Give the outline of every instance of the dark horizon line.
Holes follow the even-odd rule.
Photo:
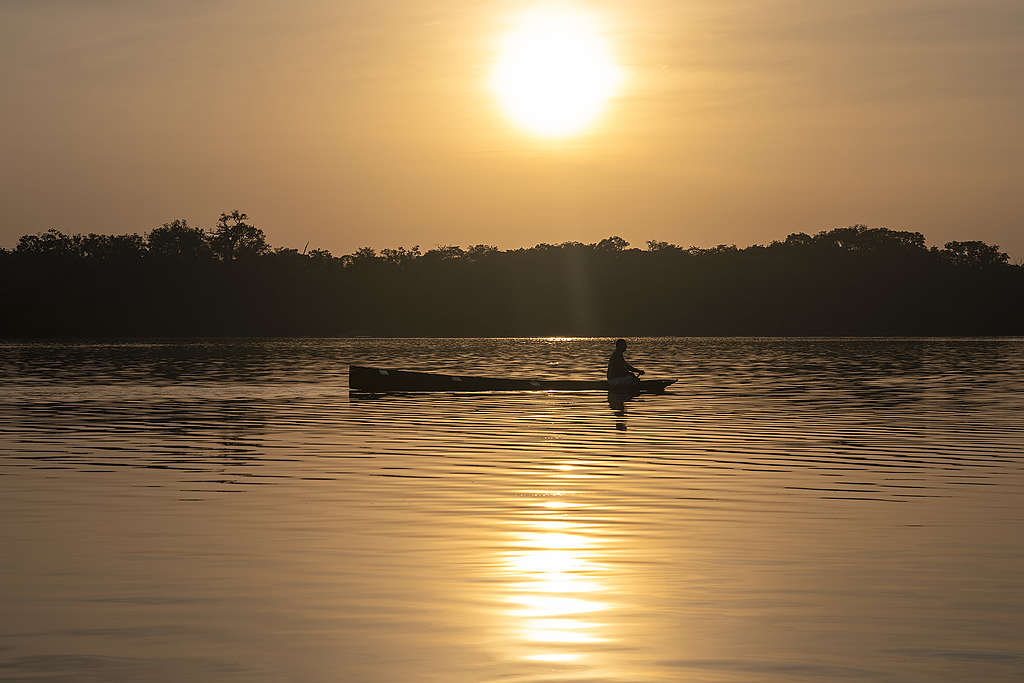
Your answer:
[[[137,342],[149,345],[165,341],[169,342],[213,340],[306,340],[323,339],[330,340],[373,339],[434,340],[514,340],[518,339],[560,341],[589,340],[614,340],[620,337],[629,340],[660,339],[731,340],[809,340],[836,341],[848,339],[862,341],[875,340],[887,342],[904,341],[908,342],[925,341],[1024,341],[1024,334],[958,335],[949,334],[937,335],[881,335],[877,334],[859,335],[854,334],[780,335],[735,334],[731,335],[698,334],[684,335],[532,335],[462,335],[444,336],[404,335],[400,334],[382,335],[252,334],[248,335],[224,334],[137,336],[113,335],[62,335],[42,337],[0,335],[0,343],[9,344],[29,343],[36,345],[65,342],[84,345],[94,343],[115,346],[120,339],[130,346]]]
[[[147,236],[68,235],[55,230],[23,237],[14,251],[0,251],[0,288],[8,305],[0,319],[0,336],[13,338],[252,337],[407,337],[459,338],[465,336],[532,337],[568,336],[821,337],[947,337],[1014,336],[1024,333],[1024,318],[1014,313],[1024,296],[1024,265],[1012,265],[997,246],[974,240],[928,248],[922,233],[856,226],[809,234],[796,232],[767,246],[690,248],[653,240],[641,251],[616,235],[591,244],[573,242],[502,251],[492,246],[362,250],[338,258],[325,250],[271,249],[262,230],[248,222],[246,213],[224,213],[211,233],[178,220],[155,229]]]
[[[667,249],[695,255],[727,251],[744,251],[791,244],[795,240],[811,242],[841,231],[883,234],[900,239],[919,249],[940,251],[938,243],[929,244],[924,233],[881,226],[873,228],[863,224],[826,228],[812,234],[803,232],[789,233],[785,239],[751,243],[741,248],[734,243],[721,243],[707,247],[693,245],[687,246],[660,240],[645,240],[646,249],[636,247],[618,235],[613,235],[595,242],[565,241],[557,243],[541,242],[528,246],[502,248],[484,243],[457,245],[442,243],[423,251],[421,245],[385,247],[360,246],[350,253],[335,256],[330,250],[315,247],[310,250],[308,240],[303,249],[281,246],[273,247],[267,242],[265,232],[260,228],[248,222],[248,214],[237,210],[222,212],[214,229],[189,224],[187,219],[176,219],[155,228],[144,234],[139,232],[109,233],[67,233],[56,227],[20,236],[12,248],[0,247],[0,254],[15,254],[26,242],[53,238],[81,243],[91,240],[134,242],[147,251],[154,235],[167,232],[193,233],[195,237],[212,242],[227,231],[248,233],[260,253],[319,255],[339,259],[353,259],[361,256],[380,257],[417,257],[429,254],[439,254],[449,258],[474,252],[509,254],[553,248],[565,249],[578,248],[638,252]],[[947,250],[952,245],[984,245],[1004,263],[1024,266],[1024,259],[1014,260],[996,244],[989,244],[981,240],[950,240],[941,245]]]

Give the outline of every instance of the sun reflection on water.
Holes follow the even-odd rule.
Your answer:
[[[571,516],[584,507],[564,499],[562,491],[558,500],[541,500],[531,504],[530,518],[520,523],[521,530],[513,533],[512,549],[505,554],[503,565],[512,580],[506,587],[509,607],[505,614],[512,620],[517,656],[523,660],[552,663],[580,663],[587,655],[584,645],[609,642],[610,638],[598,615],[612,606],[604,597],[607,588],[600,579],[606,568],[597,560],[599,551],[609,542],[596,536],[592,525],[574,521]]]

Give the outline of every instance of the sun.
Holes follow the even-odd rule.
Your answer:
[[[564,6],[545,6],[532,9],[522,14],[502,40],[496,63],[490,77],[490,85],[506,115],[522,128],[537,135],[550,138],[561,138],[581,133],[590,126],[602,111],[608,99],[615,95],[623,79],[622,69],[617,65],[594,17],[581,10]]]

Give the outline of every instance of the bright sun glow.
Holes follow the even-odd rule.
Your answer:
[[[582,132],[597,118],[607,100],[615,94],[622,82],[622,70],[615,62],[594,18],[583,11],[563,6],[545,6],[526,11],[503,40],[497,62],[491,75],[491,86],[506,114],[526,130],[545,137],[565,137]]]

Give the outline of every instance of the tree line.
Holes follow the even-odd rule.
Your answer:
[[[323,249],[273,248],[244,212],[224,213],[209,231],[177,219],[142,235],[67,234],[55,229],[21,237],[13,250],[0,249],[0,280],[5,302],[0,331],[4,337],[262,335],[497,336],[546,335],[1024,335],[1024,266],[1011,264],[999,247],[979,241],[950,241],[940,248],[927,246],[922,233],[859,225],[807,234],[795,233],[766,245],[690,247],[650,240],[642,250],[614,235],[595,243],[568,242],[505,250],[488,245],[372,249],[368,246],[338,257]]]

